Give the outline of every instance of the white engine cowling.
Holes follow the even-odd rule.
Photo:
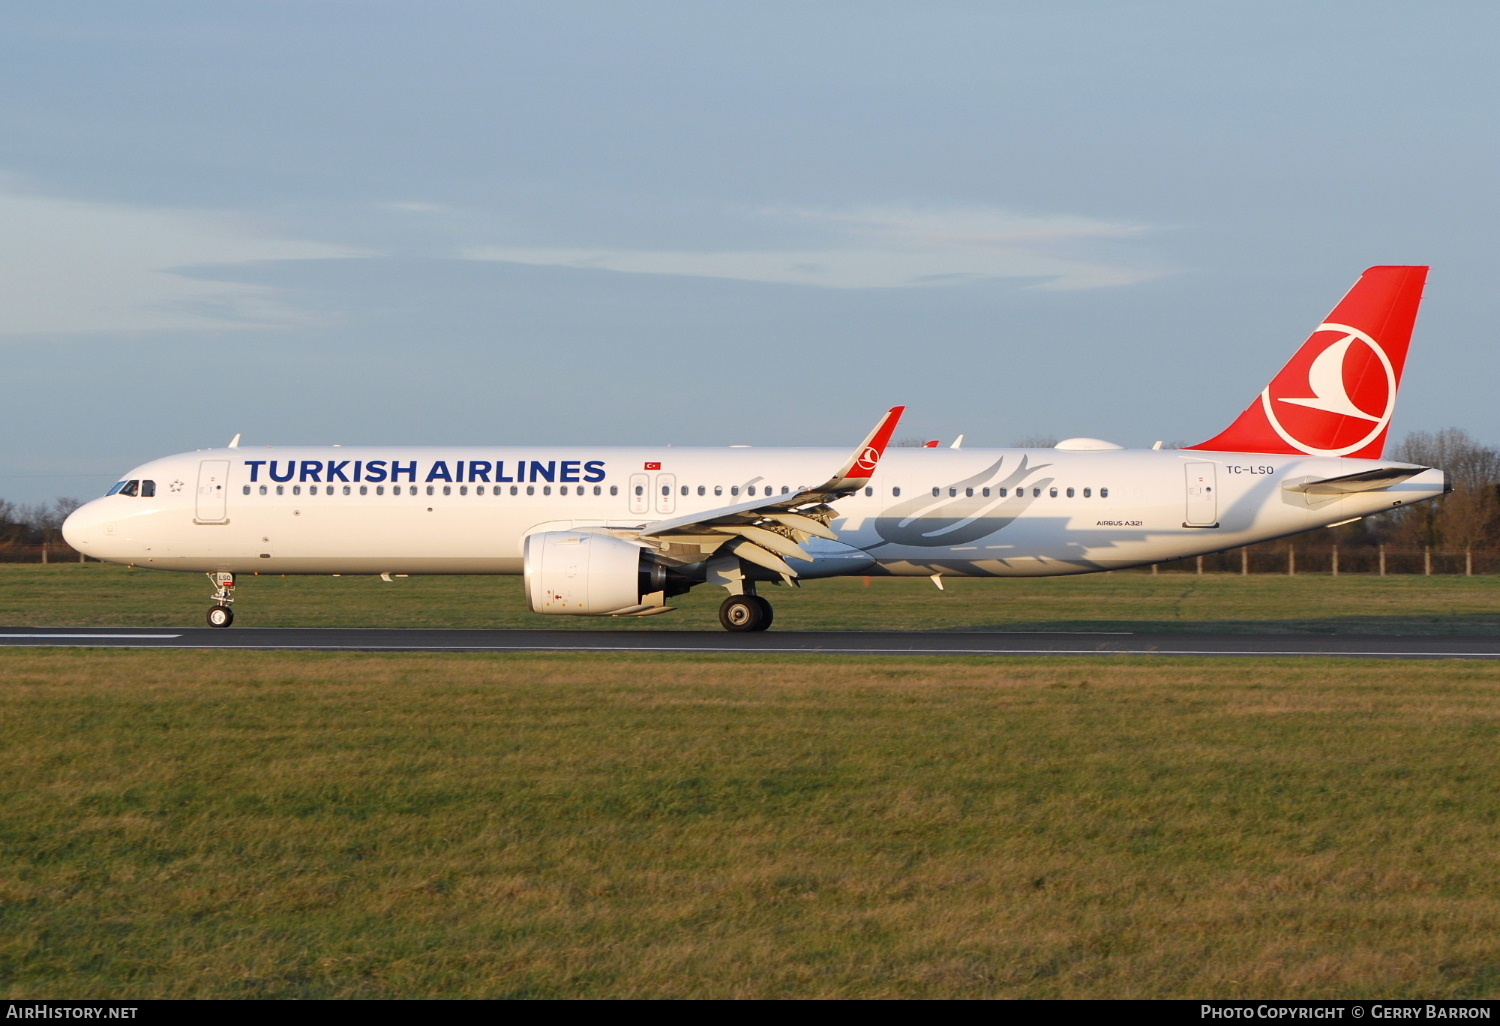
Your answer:
[[[579,531],[546,531],[527,536],[524,551],[524,577],[530,609],[537,614],[604,615],[641,610],[643,597],[663,592],[666,569],[655,562],[645,548],[613,536]]]

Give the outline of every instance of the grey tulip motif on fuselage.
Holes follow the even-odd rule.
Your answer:
[[[1024,454],[1014,469],[1003,478],[997,478],[1005,461],[1005,456],[977,474],[945,486],[939,496],[924,494],[892,507],[874,521],[874,530],[885,541],[869,548],[877,548],[886,543],[922,547],[937,547],[966,544],[1002,530],[1016,519],[1054,479],[1042,478],[1022,485],[1028,475],[1044,469],[1052,464],[1031,465]],[[988,498],[981,493],[986,486],[992,491]],[[1008,494],[999,496],[1002,488]],[[975,495],[964,494],[972,489]]]

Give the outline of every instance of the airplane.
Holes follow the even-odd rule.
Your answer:
[[[765,631],[775,613],[758,588],[849,575],[953,577],[1033,577],[1109,571],[1220,551],[1346,522],[1442,495],[1451,488],[1443,471],[1382,458],[1428,267],[1379,265],[1368,270],[1243,413],[1216,437],[1186,448],[1133,450],[1096,438],[1069,438],[1048,449],[908,448],[889,446],[905,407],[892,407],[853,451],[820,448],[526,447],[240,447],[238,435],[229,446],[169,456],[140,465],[65,520],[63,536],[80,553],[130,566],[207,573],[215,589],[207,618],[213,628],[231,625],[236,577],[244,574],[521,575],[531,610],[537,614],[627,617],[669,613],[671,599],[703,584],[726,589],[718,620],[729,632]]]

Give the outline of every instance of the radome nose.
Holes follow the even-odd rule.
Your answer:
[[[61,529],[63,537],[67,544],[77,551],[90,555],[89,546],[91,541],[97,541],[100,521],[98,506],[100,500],[92,500],[73,511],[65,520]]]

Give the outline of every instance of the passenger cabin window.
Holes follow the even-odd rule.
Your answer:
[[[1074,488],[1070,487],[1066,489],[1066,495],[1070,498],[1074,497],[1075,493]]]
[[[893,497],[900,497],[901,493],[901,488],[898,486],[892,488],[892,493]]]
[[[1088,487],[1085,487],[1082,493],[1085,498],[1091,497],[1092,489]]]
[[[1101,498],[1107,498],[1109,493],[1108,488],[1101,488],[1099,494]]]

